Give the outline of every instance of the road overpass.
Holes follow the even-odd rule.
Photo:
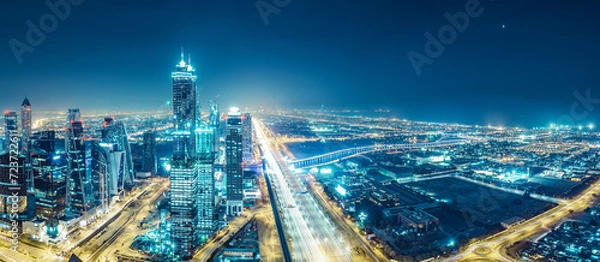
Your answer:
[[[305,168],[330,164],[345,159],[365,154],[374,152],[392,150],[414,149],[446,147],[470,143],[473,141],[466,139],[455,139],[453,140],[443,140],[434,142],[422,143],[409,143],[387,144],[377,144],[365,146],[349,148],[311,157],[289,161],[290,164],[294,166],[294,168]]]

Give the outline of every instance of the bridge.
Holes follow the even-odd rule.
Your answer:
[[[414,149],[431,148],[446,147],[469,143],[473,140],[465,139],[455,139],[453,140],[442,140],[434,142],[422,143],[410,143],[388,144],[378,144],[344,149],[328,153],[307,158],[288,161],[292,165],[296,168],[305,168],[330,164],[345,159],[373,152],[391,150]]]

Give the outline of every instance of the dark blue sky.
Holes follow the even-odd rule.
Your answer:
[[[83,110],[102,109],[159,109],[171,98],[170,73],[178,61],[180,46],[192,54],[192,62],[198,69],[202,103],[220,94],[223,106],[255,107],[260,105],[305,108],[316,108],[323,104],[328,108],[391,108],[399,116],[407,119],[529,126],[547,124],[570,112],[571,105],[578,102],[572,92],[591,90],[591,97],[600,97],[600,30],[599,1],[499,1],[481,0],[482,15],[470,19],[470,23],[431,65],[423,65],[419,77],[406,56],[410,49],[424,54],[425,32],[436,34],[448,22],[443,14],[464,11],[466,1],[362,1],[340,0],[321,1],[293,0],[277,14],[270,14],[268,27],[263,22],[253,0],[176,1],[90,0],[72,8],[72,13],[31,52],[23,54],[23,64],[18,64],[8,42],[13,38],[26,43],[27,20],[37,21],[50,10],[43,2],[9,0],[0,11],[2,39],[0,47],[0,106],[6,109],[17,109],[26,94],[36,109],[65,111],[67,107],[79,107]],[[593,104],[590,114],[574,122],[585,124],[598,121],[600,104]],[[584,107],[578,107],[577,112],[585,111]]]

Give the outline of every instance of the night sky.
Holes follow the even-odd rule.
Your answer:
[[[180,46],[192,55],[192,62],[198,70],[202,105],[219,94],[222,106],[305,108],[350,108],[363,109],[390,108],[397,116],[409,119],[484,124],[529,126],[546,125],[559,119],[574,119],[569,110],[578,100],[572,93],[591,90],[591,96],[600,99],[600,1],[499,1],[481,0],[482,15],[470,18],[469,26],[430,64],[421,66],[421,76],[417,75],[407,56],[410,50],[425,54],[426,32],[437,35],[439,29],[449,24],[443,13],[465,12],[465,1],[420,1],[294,0],[268,17],[268,26],[261,18],[255,0],[171,1],[147,0],[88,0],[72,8],[71,13],[30,53],[24,53],[20,65],[11,50],[10,40],[15,39],[26,44],[27,19],[39,24],[40,17],[51,11],[42,1],[6,0],[1,8],[0,83],[0,108],[17,110],[24,96],[28,96],[35,110],[60,110],[75,106],[85,110],[163,110],[165,102],[171,99],[171,73],[179,59]],[[578,124],[599,123],[600,101],[576,108],[577,113],[589,112],[572,123]]]

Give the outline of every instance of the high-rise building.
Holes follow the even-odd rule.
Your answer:
[[[32,148],[34,148],[38,150],[43,150],[48,153],[50,154],[54,154],[56,150],[56,132],[52,130],[47,130],[49,131],[43,131],[37,132],[32,135],[31,142]]]
[[[143,155],[142,172],[148,172],[152,174],[156,174],[157,170],[157,164],[155,144],[155,131],[148,131],[143,133]]]
[[[218,103],[215,101],[210,101],[209,104],[210,109],[209,120],[208,126],[213,130],[213,142],[212,147],[214,152],[218,152],[219,150],[220,145],[221,129],[220,113]]]
[[[250,113],[246,113],[242,115],[243,134],[242,135],[242,147],[243,161],[244,163],[248,163],[252,162],[253,152],[253,146],[252,123],[252,119]]]
[[[174,244],[175,252],[181,260],[188,260],[192,258],[195,249],[199,246],[198,219],[198,168],[194,135],[200,116],[197,98],[196,77],[190,61],[186,64],[182,52],[181,61],[177,66],[176,71],[172,73],[173,87],[173,101],[174,125],[175,129],[173,133],[173,156],[171,160],[170,182],[171,208],[172,240]]]
[[[0,223],[2,227],[9,228],[13,228],[12,220],[17,221],[19,230],[21,233],[22,225],[22,221],[32,219],[31,211],[36,208],[29,205],[33,202],[27,199],[29,198],[28,191],[29,186],[25,172],[25,157],[12,151],[0,154]]]
[[[196,154],[197,156],[201,156],[212,155],[214,151],[213,150],[213,138],[214,136],[213,129],[204,125],[203,125],[196,129],[195,132],[195,136],[196,142],[195,140],[196,148]]]
[[[197,95],[196,78],[195,71],[191,64],[186,64],[183,57],[183,52],[182,54],[181,61],[177,66],[175,72],[172,72],[173,90],[173,98],[174,124],[176,130],[193,132],[196,128],[200,117],[199,106]]]
[[[102,132],[102,142],[106,143],[115,144],[117,145],[117,150],[124,152],[125,159],[123,163],[124,165],[124,173],[119,175],[119,185],[129,185],[133,184],[134,176],[133,160],[126,130],[125,124],[121,121],[117,121],[110,117],[104,119],[104,122]]]
[[[55,152],[55,131],[35,132],[31,138],[31,158],[32,170],[35,183],[36,216],[46,220],[45,233],[51,238],[56,239],[59,235],[59,220],[65,216],[66,202],[66,192],[67,159],[66,154],[59,154]]]
[[[227,206],[227,214],[232,215],[240,215],[243,209],[243,183],[242,172],[243,168],[242,155],[242,143],[243,139],[242,136],[243,132],[242,117],[239,108],[232,107],[229,111],[227,116],[226,125],[225,151],[226,157],[226,184]]]
[[[124,191],[124,182],[123,175],[126,171],[125,166],[126,157],[124,151],[119,149],[117,144],[108,143],[97,140],[91,140],[91,160],[90,167],[91,177],[94,190],[94,197],[98,202],[99,206],[104,210],[108,209],[110,206],[123,197]]]
[[[214,164],[214,158],[212,154],[200,158],[197,163],[198,169],[198,190],[197,194],[198,212],[198,222],[197,233],[200,242],[205,242],[214,234],[215,230],[215,193]]]
[[[197,155],[198,177],[197,181],[198,183],[197,201],[198,209],[198,222],[197,233],[200,242],[205,242],[215,231],[215,189],[214,166],[214,153],[212,148],[212,144],[214,135],[213,130],[209,127],[202,126],[195,131],[197,150],[196,149]]]
[[[28,155],[29,145],[29,140],[32,134],[32,118],[31,105],[29,101],[26,97],[22,103],[21,108],[21,121],[22,149],[26,156]]]
[[[93,212],[98,205],[98,201],[94,197],[94,188],[89,165],[91,163],[86,160],[91,159],[91,142],[84,138],[83,122],[82,122],[79,109],[69,109],[67,113],[67,117],[65,141],[65,149],[67,156],[67,205],[66,212],[68,217],[73,218],[84,216],[84,222],[93,217]]]
[[[10,111],[5,111],[4,115],[5,119],[4,123],[5,131],[5,146],[4,150],[7,152],[11,151],[16,151],[20,152],[20,142],[18,130],[18,117],[16,112]],[[17,140],[16,142],[11,140]]]
[[[66,120],[67,119],[66,129],[67,127],[67,136],[78,137],[82,137],[83,135],[83,122],[81,118],[81,114],[79,109],[77,108],[73,108],[75,109],[68,109]]]
[[[67,185],[67,215],[71,218],[76,218],[82,216],[84,216],[85,221],[90,218],[88,215],[92,214],[94,209],[98,206],[98,199],[95,198],[94,193],[94,182],[92,179],[90,165],[91,163],[86,160],[91,159],[91,142],[81,137],[71,138],[69,138],[69,147],[66,149],[67,153],[68,168]]]
[[[170,177],[170,208],[172,228],[172,240],[175,246],[176,254],[178,254],[182,260],[188,260],[192,258],[194,251],[198,246],[199,242],[197,230],[198,222],[198,207],[197,203],[198,185],[197,181],[198,175],[198,166],[190,159],[176,159],[174,158],[171,163],[172,167]]]

